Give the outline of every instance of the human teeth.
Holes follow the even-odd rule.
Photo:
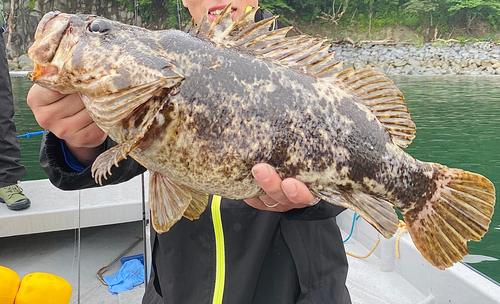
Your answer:
[[[218,15],[224,10],[221,9],[219,10],[214,10],[209,13],[211,14]]]

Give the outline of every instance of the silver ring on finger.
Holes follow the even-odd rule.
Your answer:
[[[269,208],[273,208],[277,207],[280,203],[278,202],[275,204],[271,205],[265,204],[267,203],[263,202],[265,206],[267,206]]]

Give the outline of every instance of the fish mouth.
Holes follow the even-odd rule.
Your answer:
[[[210,23],[211,23],[216,20],[216,19],[228,5],[229,4],[219,4],[221,5],[216,5],[208,9],[208,13],[207,16]],[[236,14],[238,10],[236,7],[232,6],[231,9],[231,19],[234,21]]]
[[[56,66],[50,66],[55,56],[61,42],[61,40],[68,28],[70,23],[70,15],[61,13],[56,11],[47,13],[40,22],[34,36],[35,40],[32,46],[28,50],[28,56],[34,63],[34,71],[30,75],[31,80],[35,80],[43,76],[48,77],[57,75],[58,69]]]

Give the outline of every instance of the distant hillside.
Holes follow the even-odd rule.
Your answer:
[[[500,0],[490,1],[474,0],[336,0],[260,0],[261,6],[280,16],[281,26],[296,26],[292,34],[306,34],[325,37],[333,41],[342,41],[358,44],[364,41],[401,42],[419,45],[429,42],[453,39],[460,42],[473,41],[500,41]],[[130,24],[134,24],[151,29],[179,28],[179,21],[184,26],[189,23],[190,17],[181,0],[140,0],[136,9],[132,0],[14,0],[3,2],[8,24],[6,36],[10,45],[7,49],[9,58],[14,58],[26,53],[28,47],[32,44],[34,32],[39,21],[46,12],[57,10],[61,12],[95,14]]]

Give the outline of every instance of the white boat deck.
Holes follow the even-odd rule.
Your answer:
[[[78,227],[78,223],[80,219],[80,227],[89,227],[121,223],[142,220],[142,194],[141,177],[137,176],[132,180],[118,185],[73,191],[62,191],[52,185],[48,180],[30,181],[22,182],[21,186],[32,203],[30,208],[16,212],[0,209],[0,237],[12,236],[73,229]],[[80,217],[78,211],[80,203],[81,208]],[[144,177],[147,186],[148,177]]]
[[[400,258],[397,259],[395,246],[397,237],[386,240],[366,221],[359,219],[356,223],[352,239],[346,242],[346,251],[359,255],[366,255],[373,247],[380,236],[380,243],[371,256],[365,259],[361,259],[349,257],[350,270],[347,283],[354,303],[360,303],[381,304],[385,303],[432,304],[451,303],[476,304],[500,304],[500,285],[464,263],[459,263],[443,271],[432,266],[423,258],[414,245],[408,233],[402,233],[399,243]],[[346,210],[338,218],[338,224],[343,231],[350,231],[353,215],[352,211]]]
[[[56,189],[47,180],[23,182],[21,185],[32,202],[32,208],[17,212],[7,210],[5,206],[0,206],[0,264],[16,271],[21,278],[28,273],[40,271],[58,275],[69,281],[74,288],[71,303],[100,304],[130,304],[141,303],[144,285],[119,294],[113,294],[95,277],[98,270],[109,263],[142,236],[141,178],[137,177],[126,183],[107,187],[67,192]],[[380,244],[371,256],[365,259],[360,259],[349,256],[350,267],[347,284],[354,304],[409,304],[472,303],[491,304],[500,303],[500,286],[464,264],[459,263],[444,271],[437,270],[426,262],[415,248],[408,234],[404,233],[401,238],[399,248],[401,259],[395,257],[395,238],[388,240],[382,238]],[[356,222],[353,235],[346,244],[346,251],[363,256],[370,251],[379,236],[371,226],[361,219]],[[81,244],[80,302],[78,303],[77,250],[75,229],[78,225],[78,207],[79,201],[81,206],[80,222],[82,227]],[[346,239],[352,226],[353,213],[347,210],[338,217],[338,222]],[[143,253],[143,245],[137,245],[127,256]],[[103,275],[112,275],[120,268],[118,262]]]

